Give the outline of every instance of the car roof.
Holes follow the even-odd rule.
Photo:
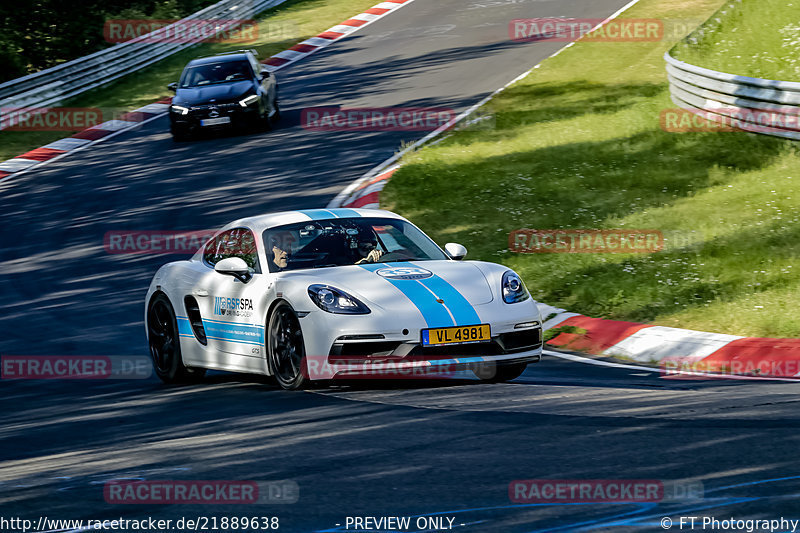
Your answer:
[[[405,218],[392,212],[378,209],[364,209],[333,208],[329,209],[312,209],[280,212],[239,219],[225,226],[222,231],[238,227],[247,227],[253,230],[256,234],[260,234],[263,230],[285,225],[316,220],[332,220],[344,218],[389,218],[405,220]]]
[[[194,59],[189,62],[187,66],[191,66],[204,64],[223,63],[237,61],[249,61],[248,54],[243,52],[243,53],[226,54],[203,57]]]

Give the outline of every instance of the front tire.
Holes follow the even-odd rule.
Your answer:
[[[147,317],[148,337],[151,357],[156,375],[165,383],[169,384],[191,382],[202,379],[205,373],[205,369],[196,369],[188,368],[183,364],[175,312],[168,298],[163,294],[157,294],[149,303]]]
[[[294,390],[306,388],[310,385],[306,369],[306,358],[302,330],[297,315],[289,304],[282,301],[273,311],[268,322],[267,354],[270,370],[280,386],[287,390]]]

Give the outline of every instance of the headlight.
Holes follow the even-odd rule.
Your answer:
[[[527,300],[530,296],[521,279],[514,271],[508,271],[503,274],[502,281],[502,289],[503,301],[508,304],[515,303]]]
[[[338,289],[325,285],[311,285],[308,289],[308,293],[312,300],[319,308],[327,312],[337,314],[370,314],[369,308],[357,299]]]
[[[239,101],[239,105],[243,107],[247,107],[248,105],[257,101],[259,97],[256,94],[248,96],[247,97]]]
[[[185,107],[177,105],[172,105],[170,108],[171,111],[175,113],[179,113],[182,115],[187,115],[189,111],[189,109]]]

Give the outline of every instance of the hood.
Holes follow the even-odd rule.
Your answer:
[[[248,80],[235,81],[237,82],[216,84],[199,87],[185,88],[179,88],[173,101],[179,105],[184,104],[193,105],[213,103],[227,103],[236,100],[245,95],[253,90],[253,82]],[[210,102],[213,98],[217,102]]]
[[[287,281],[305,277],[310,283],[323,283],[348,292],[372,308],[391,310],[395,308],[407,308],[409,301],[418,307],[444,306],[457,315],[459,308],[487,304],[493,300],[492,290],[481,270],[471,263],[442,260],[438,261],[404,262],[357,265],[290,272],[283,275],[282,279]],[[444,303],[437,302],[437,297]]]

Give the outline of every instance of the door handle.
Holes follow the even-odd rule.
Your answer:
[[[195,289],[192,291],[193,295],[200,297],[207,297],[209,293],[206,289]]]

